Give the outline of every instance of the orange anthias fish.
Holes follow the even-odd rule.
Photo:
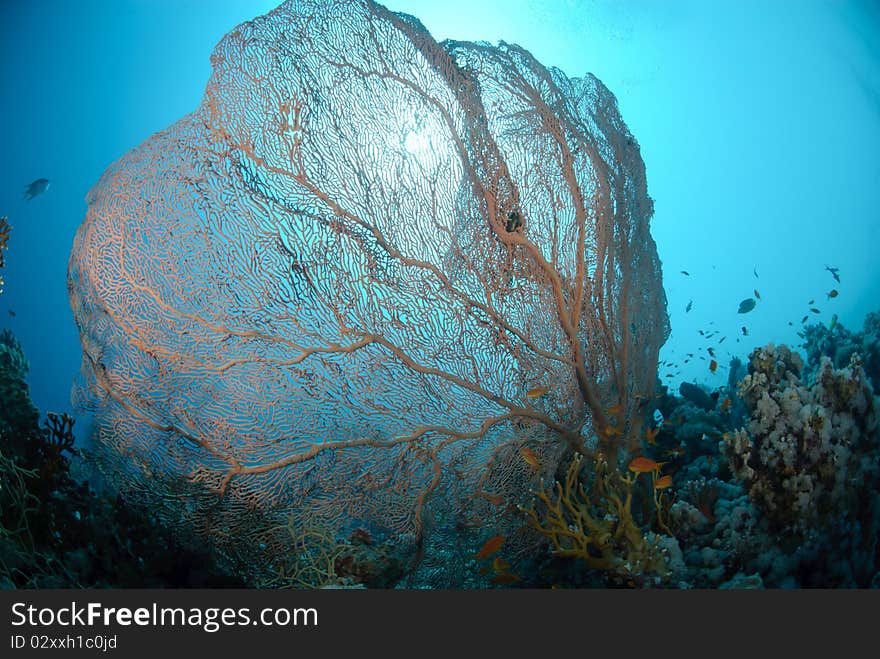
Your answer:
[[[497,553],[503,546],[505,542],[505,538],[502,536],[494,536],[485,542],[481,549],[474,557],[476,560],[480,560],[488,558]]]
[[[612,415],[616,415],[621,413],[623,409],[622,405],[620,404],[616,404],[608,409],[608,413]]]
[[[539,387],[535,387],[529,390],[526,394],[526,398],[531,400],[539,398],[543,396],[549,392],[550,388],[549,386],[541,386]]]
[[[655,480],[654,485],[654,489],[665,489],[671,486],[673,481],[671,475],[665,475]]]
[[[537,454],[531,449],[527,447],[524,447],[519,450],[521,456],[524,461],[535,469],[539,469],[541,465],[540,460]]]
[[[659,432],[660,428],[658,427],[653,429],[649,428],[646,429],[646,439],[648,443],[652,445],[656,444],[656,437]]]
[[[711,359],[709,366],[709,370],[713,373],[715,373],[717,369],[718,365],[717,361],[713,359],[712,361]]]
[[[629,470],[635,473],[649,473],[658,471],[664,463],[659,463],[650,458],[642,457],[636,457],[628,465]]]
[[[723,402],[721,407],[721,411],[723,412],[727,412],[730,408],[732,404],[732,400],[728,396]]]
[[[503,558],[499,556],[495,558],[492,564],[492,567],[495,572],[500,574],[507,573],[510,567],[509,563]]]

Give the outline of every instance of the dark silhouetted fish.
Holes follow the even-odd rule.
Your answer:
[[[693,301],[692,300],[687,304],[686,309],[686,313],[690,311],[692,308]]]
[[[746,298],[740,302],[739,306],[738,313],[741,314],[747,313],[754,309],[756,305],[756,300],[752,298]]]
[[[825,265],[825,269],[831,273],[835,280],[839,283],[840,283],[840,279],[838,274],[839,268],[836,268]]]
[[[831,299],[837,297],[839,293],[836,289],[833,289],[827,293],[827,299]]]
[[[45,178],[39,178],[26,186],[24,195],[25,199],[30,200],[46,191],[50,185],[50,181]]]

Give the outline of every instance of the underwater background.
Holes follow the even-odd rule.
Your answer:
[[[660,351],[658,400],[644,417],[662,433],[640,451],[658,463],[679,461],[683,506],[667,503],[681,551],[666,548],[667,561],[682,564],[672,585],[716,587],[742,576],[769,586],[876,585],[877,510],[865,500],[876,494],[877,432],[874,397],[880,377],[878,355],[880,295],[877,251],[880,199],[880,8],[874,2],[569,2],[389,2],[388,9],[415,15],[435,39],[518,43],[546,67],[557,67],[570,77],[593,73],[615,95],[621,117],[638,142],[655,211],[649,227],[660,259],[671,333]],[[12,2],[0,5],[1,108],[0,213],[10,224],[0,300],[0,327],[11,330],[29,364],[26,385],[36,410],[77,415],[69,398],[82,362],[82,349],[68,294],[67,269],[75,234],[86,216],[86,195],[113,162],[199,106],[211,72],[210,52],[236,25],[274,9],[275,2]],[[356,556],[349,561],[394,564],[367,586],[595,585],[596,551],[579,567],[529,564],[522,551],[506,565],[483,564],[512,542],[508,533],[463,539],[454,579],[441,557],[416,577],[403,575],[410,556],[386,556],[397,543],[373,530],[379,541],[346,528],[349,546],[382,546],[380,558]],[[778,511],[803,509],[807,485],[783,505],[772,494],[788,488],[779,475],[789,456],[751,455],[739,428],[757,435],[782,422],[766,405],[778,388],[780,410],[796,391],[800,405],[789,414],[809,426],[820,416],[847,438],[833,465],[858,457],[844,475],[828,475],[829,465],[816,466],[828,495],[822,515],[841,509],[842,528],[828,530],[821,521],[787,518]],[[280,585],[219,567],[214,565],[195,581]],[[767,545],[753,557],[729,545],[748,528]],[[621,571],[607,585],[652,585],[661,581]],[[833,566],[814,564],[828,542],[841,552]],[[82,445],[87,447],[90,422],[85,415],[73,426]],[[748,516],[741,526],[717,530],[720,517]],[[23,195],[26,186],[42,178],[50,182],[31,199]],[[572,460],[559,458],[558,479],[574,473]],[[368,583],[363,569],[349,566],[350,583]],[[783,350],[762,349],[770,343],[801,351],[804,364]],[[727,446],[716,451],[701,448],[707,436]],[[856,476],[868,487],[867,493],[847,489]],[[155,543],[188,542],[156,532]],[[106,514],[123,523],[111,496]],[[131,575],[101,585],[139,584]],[[339,551],[334,541],[320,551],[334,557]],[[800,432],[793,427],[775,430],[782,438]],[[659,570],[643,555],[645,573]],[[457,531],[437,521],[440,535]],[[840,430],[848,414],[855,430]],[[48,585],[22,578],[15,585]],[[198,547],[193,564],[210,550]],[[698,394],[681,383],[693,383],[704,390]],[[187,576],[166,582],[188,586]],[[847,395],[864,399],[853,408]],[[742,370],[730,371],[736,357]]]

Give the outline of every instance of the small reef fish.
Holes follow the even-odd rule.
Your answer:
[[[729,410],[732,404],[732,400],[728,396],[723,402],[721,406],[721,411],[724,412],[730,411]]]
[[[831,320],[829,324],[829,332],[833,331],[837,324],[838,320],[837,314],[833,314]]]
[[[550,388],[549,386],[538,386],[540,387],[535,387],[527,391],[526,398],[531,400],[539,398],[543,396],[549,392]]]
[[[825,270],[829,271],[837,282],[840,283],[840,279],[838,274],[839,268],[830,267],[826,265],[825,266]]]
[[[756,298],[760,300],[761,298],[761,296],[758,290],[754,288],[753,292],[755,297]]]
[[[753,273],[755,277],[755,278],[759,278],[756,267],[753,268]]]
[[[808,315],[806,315],[802,318],[801,323],[801,324],[805,324],[808,319]]]
[[[656,472],[666,463],[664,462],[659,463],[650,458],[642,457],[636,457],[628,464],[628,469],[636,474]]]
[[[727,337],[725,336],[719,340],[719,345],[725,341]]]
[[[540,460],[537,454],[531,449],[527,447],[524,447],[519,450],[521,456],[525,462],[534,468],[539,469],[541,465]]]
[[[756,305],[756,300],[753,298],[746,298],[740,302],[738,312],[740,314],[748,313],[754,309]]]
[[[673,482],[672,476],[667,474],[654,481],[654,489],[665,489],[671,487]]]
[[[686,276],[690,276],[690,273],[688,271],[682,270],[681,269],[680,273]]]
[[[656,427],[654,428],[647,428],[645,432],[647,442],[652,445],[656,445],[656,437],[659,432],[660,427]]]
[[[517,582],[521,580],[519,576],[509,573],[501,574],[494,577],[490,580],[492,584],[497,585],[509,585]]]
[[[49,188],[50,182],[47,178],[39,178],[25,186],[24,199],[30,200],[43,193]]]
[[[748,335],[748,331],[746,326],[742,326],[741,330],[743,335],[746,336]]]
[[[621,413],[623,409],[622,405],[620,403],[608,408],[608,413],[612,415],[617,415]]]
[[[619,427],[613,426],[607,426],[605,430],[605,434],[609,437],[619,437],[622,433]]]
[[[16,313],[14,310],[10,309],[9,308],[8,312],[11,317],[16,317]]]
[[[686,306],[686,310],[685,308],[686,313],[687,313],[692,309],[693,301],[691,300]]]
[[[810,311],[816,314],[820,314],[821,312],[819,309],[815,308],[810,308]]]
[[[836,289],[833,289],[827,293],[827,299],[831,299],[837,297],[839,293]]]
[[[492,564],[492,569],[497,573],[505,573],[509,570],[510,566],[504,558],[499,556],[495,558]]]
[[[715,357],[715,353],[713,348],[709,347],[708,349],[707,347],[707,352],[708,352],[710,356]]]
[[[713,360],[711,360],[709,366],[709,370],[713,373],[715,373],[717,369],[718,365],[717,361]]]
[[[505,538],[502,536],[494,536],[486,541],[479,552],[473,557],[477,560],[487,559],[497,553],[503,546],[505,542]]]

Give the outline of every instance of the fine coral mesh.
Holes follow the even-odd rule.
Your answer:
[[[88,215],[77,235],[70,265],[71,301],[82,339],[84,382],[76,400],[95,415],[95,436],[108,466],[135,493],[167,504],[167,516],[210,534],[234,553],[247,544],[272,549],[288,516],[307,510],[338,531],[355,521],[419,538],[436,526],[436,515],[499,515],[527,491],[536,472],[523,463],[517,448],[532,445],[546,460],[558,460],[561,446],[586,447],[609,428],[604,408],[622,405],[619,444],[638,435],[636,407],[653,389],[658,351],[668,333],[659,261],[648,228],[652,210],[638,145],[622,122],[613,95],[593,76],[569,79],[516,46],[434,41],[417,21],[371,3],[298,1],[238,27],[221,41],[211,58],[214,70],[200,108],[114,163],[90,193]],[[541,397],[525,396],[538,386],[549,388]]]

